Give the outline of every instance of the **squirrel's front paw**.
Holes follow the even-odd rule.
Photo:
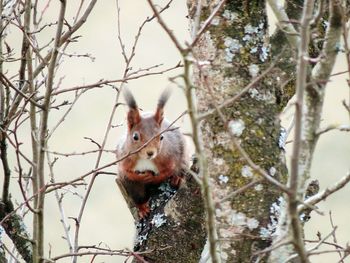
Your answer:
[[[139,172],[138,174],[140,177],[142,182],[147,183],[151,183],[155,181],[155,177],[158,175],[153,171],[142,171],[144,172]]]
[[[183,179],[182,177],[177,175],[173,175],[170,179],[170,182],[171,186],[176,187],[174,188],[179,188]]]

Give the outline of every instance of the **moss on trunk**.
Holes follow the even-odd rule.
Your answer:
[[[283,68],[276,67],[258,83],[236,101],[221,110],[227,121],[225,124],[221,116],[215,113],[202,122],[202,132],[206,153],[208,157],[214,199],[217,203],[216,212],[219,238],[222,251],[221,255],[225,262],[252,262],[259,257],[261,262],[265,262],[264,256],[255,253],[271,245],[271,235],[275,229],[278,215],[278,207],[283,200],[281,191],[268,182],[263,181],[231,199],[221,202],[226,196],[253,181],[261,177],[247,162],[233,145],[229,131],[235,134],[240,145],[254,162],[281,183],[287,183],[287,171],[284,161],[284,151],[280,144],[280,137],[281,131],[279,115],[294,91],[292,85],[285,96],[281,90],[281,84],[289,78]],[[214,24],[195,48],[195,57],[201,61],[212,61],[209,67],[194,68],[194,78],[197,91],[199,109],[203,113],[221,104],[238,93],[265,69],[269,66],[274,59],[271,55],[265,1],[228,1],[221,13],[217,16]],[[204,14],[210,14],[214,5],[212,2],[210,6],[205,7]],[[287,63],[289,67],[294,68],[294,64]]]

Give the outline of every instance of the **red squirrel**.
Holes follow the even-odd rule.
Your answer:
[[[119,175],[128,194],[132,199],[137,207],[140,218],[144,218],[149,214],[150,210],[148,203],[150,196],[150,188],[156,186],[169,179],[172,186],[179,187],[182,179],[181,174],[188,164],[187,157],[185,151],[185,139],[179,129],[173,126],[169,127],[171,123],[164,118],[164,107],[171,92],[167,89],[160,95],[155,113],[146,112],[140,113],[138,106],[131,92],[126,88],[124,88],[124,97],[128,107],[127,120],[127,129],[125,134],[119,141],[116,152],[118,160],[129,154],[130,155],[118,163],[118,169]]]

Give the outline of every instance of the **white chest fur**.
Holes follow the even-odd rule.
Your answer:
[[[139,159],[136,164],[136,165],[134,169],[136,171],[142,172],[147,171],[152,171],[156,174],[160,173],[159,172],[158,169],[152,160],[146,159]]]

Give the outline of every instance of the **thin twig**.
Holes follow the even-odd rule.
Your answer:
[[[60,0],[60,10],[58,19],[58,23],[56,33],[53,50],[48,69],[47,79],[47,83],[45,95],[43,103],[43,109],[41,117],[41,123],[39,133],[39,139],[38,166],[37,173],[38,179],[37,181],[38,185],[38,189],[45,188],[45,175],[44,170],[45,150],[47,142],[47,130],[50,107],[54,76],[55,75],[56,61],[58,54],[58,49],[60,45],[60,41],[63,29],[64,19],[66,8],[66,0]],[[45,193],[40,191],[38,195],[38,202],[36,208],[37,212],[34,216],[34,234],[33,238],[37,241],[33,247],[33,262],[41,262],[44,254],[44,209]]]
[[[311,205],[312,206],[324,200],[329,196],[335,192],[339,190],[345,186],[350,180],[350,172],[347,172],[349,173],[332,186],[329,187],[315,195],[312,196],[303,202],[307,205]],[[306,208],[305,205],[301,205],[297,207],[299,212]]]
[[[330,131],[336,130],[341,131],[350,132],[350,125],[330,125],[326,127],[321,129],[320,130],[316,132],[315,136],[319,136]]]
[[[333,220],[332,216],[332,212],[330,210],[329,213],[329,217],[331,225],[334,230],[333,232],[332,230],[333,243],[337,246],[338,246],[337,242],[338,243],[336,235],[336,230],[337,226],[335,226]],[[341,252],[339,252],[340,260],[339,262],[345,263],[344,262],[342,258]]]
[[[337,228],[335,227],[330,233],[320,240],[319,241],[315,246],[309,249],[308,249],[306,253],[309,255],[313,255],[311,254],[316,253],[318,252],[311,252],[316,250],[330,237],[331,237],[336,230]],[[299,255],[298,254],[294,254],[292,255],[283,261],[283,263],[287,263],[296,258],[298,258]]]
[[[81,91],[75,95],[75,97],[73,101],[70,105],[69,107],[63,115],[56,124],[51,130],[49,134],[47,136],[47,140],[49,140],[56,130],[62,123],[66,118],[71,111],[72,111],[73,107],[76,103],[80,97],[84,92],[84,90]]]
[[[285,32],[285,35],[293,49],[297,50],[299,45],[300,39],[299,33],[296,31],[287,14],[283,6],[280,1],[271,0],[267,0],[270,6],[278,21],[278,24],[277,24],[282,31]]]
[[[64,231],[65,235],[65,239],[67,242],[69,251],[72,253],[73,248],[73,244],[69,229],[70,229],[66,219],[65,212],[64,208],[62,204],[62,199],[59,195],[59,194],[58,190],[55,190],[55,196],[58,206],[60,213],[60,217],[61,217],[60,221],[62,224]],[[49,167],[50,173],[51,182],[53,183],[55,182],[55,178],[53,168],[53,163],[51,160],[51,159],[50,155],[48,151],[46,151],[47,161]]]
[[[125,250],[116,250],[114,251],[107,252],[101,251],[93,251],[79,252],[63,254],[62,255],[51,258],[52,262],[56,262],[58,260],[69,257],[74,257],[74,258],[83,256],[92,255],[97,255],[114,256],[112,255],[125,256],[125,257],[129,256],[130,252],[126,252]]]
[[[44,192],[49,193],[55,190],[75,183],[81,181],[88,176],[92,174],[96,174],[97,175],[103,170],[114,165],[115,165],[120,162],[132,155],[137,153],[146,147],[151,142],[165,132],[166,132],[173,129],[173,125],[181,118],[186,114],[187,114],[187,111],[185,111],[177,117],[174,121],[169,124],[169,126],[164,129],[150,138],[150,139],[141,146],[135,150],[128,153],[117,160],[111,162],[90,171],[86,173],[81,176],[70,181],[64,182],[59,182],[52,184],[47,184],[45,188],[40,191],[46,191]]]
[[[161,75],[168,72],[181,67],[183,66],[179,63],[178,62],[175,66],[162,70],[153,72],[149,72],[141,74],[136,75],[136,72],[140,72],[140,70],[134,72],[128,74],[128,76],[120,79],[110,80],[101,80],[94,83],[65,89],[62,89],[57,91],[53,91],[52,94],[53,96],[65,93],[70,92],[81,90],[86,90],[96,88],[100,88],[104,86],[102,85],[106,85],[116,83],[125,83],[129,81],[141,78],[148,76]],[[39,100],[43,99],[43,96],[38,96],[37,100]],[[145,70],[147,71],[149,69],[141,69],[141,70]],[[135,75],[135,76],[129,76],[131,75]]]
[[[6,77],[3,73],[0,73],[0,80],[2,83],[4,85],[11,88],[16,91],[19,95],[23,97],[27,100],[31,102],[32,104],[41,109],[43,109],[42,105],[38,104],[37,102],[32,99],[34,98],[29,97],[25,94],[19,89],[14,86]]]
[[[261,74],[256,77],[246,86],[235,95],[231,98],[230,98],[219,105],[217,105],[217,108],[220,109],[224,108],[238,100],[240,98],[252,88],[258,84],[262,79],[270,73],[275,66],[280,57],[283,52],[283,49],[282,51],[277,57],[270,65],[269,67],[264,70]],[[198,116],[198,120],[200,121],[210,116],[216,112],[217,112],[217,109],[212,109],[205,113]]]
[[[174,34],[172,30],[171,31],[167,25],[166,25],[159,12],[156,8],[152,1],[153,0],[147,0],[148,3],[157,19],[159,23],[170,38],[180,53],[183,54],[185,53],[186,49],[182,47],[180,43]]]
[[[219,202],[223,202],[227,201],[244,192],[248,189],[252,188],[254,186],[264,181],[262,180],[264,179],[256,179],[252,181],[238,189],[228,195],[219,201]]]
[[[189,47],[189,49],[192,49],[197,43],[201,37],[208,29],[216,15],[221,11],[223,7],[226,2],[226,0],[221,0],[214,9],[209,16],[204,22],[202,26],[199,30],[195,35],[192,42]]]

